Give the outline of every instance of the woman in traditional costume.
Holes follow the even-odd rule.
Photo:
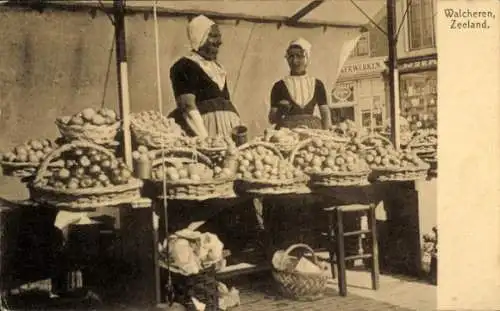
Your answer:
[[[222,42],[222,37],[218,25],[203,15],[200,15],[191,20],[188,26],[188,35],[191,47],[191,52],[177,61],[170,69],[170,76],[177,104],[177,108],[172,115],[189,135],[202,137],[211,136],[224,136],[229,137],[233,128],[240,125],[240,116],[231,101],[226,79],[226,71],[216,59]]]
[[[311,44],[303,38],[291,41],[286,51],[286,57],[290,70],[290,74],[274,84],[271,93],[271,107],[269,115],[269,119],[270,123],[275,124],[277,128],[285,127],[292,128],[303,126],[315,129],[329,129],[331,126],[331,117],[327,99],[327,93],[324,85],[322,81],[314,77],[307,74],[307,68],[310,62],[311,52]],[[321,118],[314,116],[314,110],[318,106]]]

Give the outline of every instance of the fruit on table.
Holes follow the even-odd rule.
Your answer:
[[[162,115],[156,111],[141,111],[143,112],[133,114],[131,117],[131,125],[134,127],[138,127],[142,129],[153,132],[159,132],[170,135],[175,136],[179,136],[183,135],[183,131],[173,118],[168,118]]]
[[[58,120],[62,123],[70,126],[75,125],[80,126],[91,125],[98,126],[107,125],[111,125],[115,124],[118,120],[117,114],[114,110],[106,108],[97,109],[91,108],[86,108],[81,111],[71,116],[67,116],[59,117]]]
[[[303,177],[303,172],[296,168],[288,161],[281,158],[268,148],[261,146],[257,146],[240,152],[238,158],[237,179],[253,179],[265,181],[274,180],[287,180]]]
[[[173,165],[169,163],[165,168],[161,166],[153,170],[153,178],[158,180],[163,178],[165,175],[166,180],[174,182],[179,181],[208,182],[215,179],[234,176],[234,172],[225,167],[223,168],[217,167],[214,169],[202,163],[189,163],[189,161],[184,161],[180,160]]]
[[[282,128],[278,130],[268,129],[267,128],[264,132],[264,141],[276,144],[293,144],[299,141],[299,134],[293,131],[288,128]]]
[[[348,119],[346,120],[341,122],[337,124],[332,127],[332,131],[337,135],[347,137],[351,137],[358,136],[366,134],[366,130],[362,128],[359,128],[354,121]]]
[[[150,151],[147,147],[143,145],[139,145],[136,150],[133,151],[132,154],[133,159],[137,161],[147,161],[154,160],[156,156],[156,152],[154,151]]]
[[[372,169],[391,169],[389,168],[398,169],[402,168],[409,169],[417,169],[422,166],[423,162],[417,155],[409,151],[398,151],[390,146],[385,147],[380,145],[372,149],[367,150],[365,154],[365,159]]]
[[[428,130],[421,130],[415,131],[413,134],[413,138],[415,141],[411,142],[414,146],[423,145],[437,145],[437,133],[435,130],[431,129],[426,129]]]
[[[196,138],[196,146],[200,148],[208,149],[221,148],[226,148],[230,146],[234,146],[234,144],[233,140],[229,137],[217,136],[213,136],[215,137]]]
[[[52,152],[56,145],[55,143],[47,139],[41,139],[39,140],[30,140],[22,144],[17,146],[10,151],[3,154],[0,158],[2,161],[9,162],[20,162],[39,163],[45,158],[48,153]]]
[[[365,162],[356,152],[352,150],[356,145],[349,146],[337,144],[331,141],[325,141],[316,138],[311,140],[311,142],[299,150],[294,158],[293,165],[308,173],[322,173],[333,174],[337,172],[356,172],[366,170],[367,166]]]
[[[132,179],[132,173],[124,162],[94,149],[88,148],[77,148],[63,153],[61,158],[64,163],[63,167],[50,169],[50,174],[42,179],[42,183],[57,189],[67,189],[74,190],[79,189],[105,187],[121,185],[129,183]]]

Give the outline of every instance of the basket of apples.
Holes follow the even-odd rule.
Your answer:
[[[310,178],[310,183],[312,187],[317,186],[325,187],[342,186],[353,186],[364,185],[368,183],[368,177],[370,170],[366,163],[356,152],[352,150],[350,145],[317,138],[313,138],[301,142],[294,151],[291,158],[293,165],[306,173]]]
[[[132,177],[131,172],[124,162],[115,158],[114,154],[104,147],[85,141],[74,141],[74,142],[61,146],[50,153],[42,162],[33,181],[30,186],[30,196],[34,201],[47,204],[64,209],[81,211],[86,210],[92,210],[98,207],[116,205],[130,202],[139,198],[142,181]],[[56,167],[51,167],[52,162],[60,164]]]
[[[44,158],[57,147],[57,144],[47,139],[43,139],[41,140],[31,140],[17,146],[10,151],[0,155],[0,163],[2,167],[4,175],[9,176],[21,177],[21,178],[34,176],[39,165]]]
[[[372,170],[372,179],[380,181],[408,181],[420,179],[426,177],[430,166],[421,159],[413,152],[409,150],[396,150],[391,143],[386,143],[377,137],[367,137],[362,140],[366,148],[362,153],[364,158]]]
[[[195,141],[196,149],[203,154],[209,157],[216,165],[220,165],[226,157],[228,149],[235,148],[235,144],[231,137],[217,136],[212,137],[208,137],[202,138],[197,136],[194,141]]]
[[[277,148],[272,143],[259,142],[255,141],[243,145],[239,147],[239,154],[237,164],[236,187],[237,191],[242,193],[263,194],[286,194],[299,192],[306,187],[307,177],[300,169],[294,168],[291,162],[284,158]]]
[[[347,119],[347,120],[341,122],[333,126],[332,131],[335,135],[337,135],[341,137],[350,138],[361,135],[365,135],[365,129],[361,128],[360,128],[351,120]]]
[[[157,189],[157,193],[163,193],[163,185],[165,182],[166,190],[165,194],[169,199],[188,200],[204,200],[217,197],[228,197],[234,195],[233,186],[235,175],[234,167],[228,160],[221,166],[215,166],[209,158],[203,154],[191,148],[176,148],[162,151],[155,151],[154,159],[152,163],[152,180]],[[229,151],[233,153],[237,150],[234,148]]]
[[[289,155],[294,149],[299,142],[300,141],[300,137],[299,133],[287,128],[281,128],[277,130],[273,128],[269,128],[264,131],[264,136],[255,140],[269,143],[274,144],[281,153],[285,155]]]
[[[430,164],[437,163],[437,132],[433,129],[426,129],[424,130],[420,130],[414,133],[413,137],[406,148],[416,153],[421,159]]]
[[[139,145],[143,145],[151,149],[159,149],[163,147],[188,147],[192,143],[190,138],[186,136],[181,127],[177,124],[173,118],[169,118],[156,111],[143,111],[141,112],[132,114],[130,122],[132,132],[135,142]]]
[[[56,119],[56,124],[61,134],[67,141],[78,140],[85,140],[96,144],[105,145],[109,145],[113,143],[122,123],[118,120],[115,110],[104,108],[98,110],[91,108],[86,108],[72,116],[64,116]]]

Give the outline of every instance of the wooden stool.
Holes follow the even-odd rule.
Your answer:
[[[371,258],[371,269],[372,289],[376,291],[379,287],[379,276],[378,243],[376,231],[376,227],[375,204],[369,205],[355,205],[337,206],[323,209],[328,215],[328,234],[330,242],[329,252],[330,254],[330,262],[332,271],[332,275],[335,279],[335,270],[334,263],[337,262],[339,294],[342,296],[347,296],[346,270],[346,261]],[[369,234],[371,239],[372,253],[349,256],[345,256],[344,242],[344,238],[350,236],[359,236],[365,234]],[[343,214],[349,212],[367,212],[368,216],[368,225],[369,229],[350,232],[344,232]]]

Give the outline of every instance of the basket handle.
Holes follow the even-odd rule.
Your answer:
[[[290,161],[293,165],[296,156],[301,149],[306,146],[312,142],[312,138],[308,138],[299,142],[290,155]]]
[[[282,257],[282,261],[286,260],[286,258],[292,251],[296,249],[301,248],[305,249],[311,253],[313,257],[313,263],[317,265],[318,264],[318,260],[316,255],[313,249],[309,246],[305,244],[299,243],[298,244],[294,244],[288,247],[285,251]]]
[[[379,134],[372,134],[374,133],[367,135],[359,139],[362,144],[367,140],[373,138],[381,140],[385,143],[391,146],[393,146],[392,142],[390,140],[383,136]]]
[[[180,148],[170,148],[167,150],[161,151],[163,150],[157,150],[153,152],[155,158],[162,155],[167,156],[167,154],[171,158],[175,158],[175,153],[187,154],[185,155],[192,158],[196,158],[199,161],[209,166],[212,166],[213,164],[209,157],[206,156],[200,152],[194,149],[188,148],[184,148],[178,147]],[[162,163],[164,159],[159,159],[155,161],[153,161],[153,167],[156,164]]]
[[[407,145],[407,148],[414,146],[416,142],[420,139],[424,137],[427,137],[432,136],[437,137],[437,133],[431,132],[427,132],[429,133],[421,133],[421,134],[414,137],[413,137]]]
[[[46,173],[51,161],[59,156],[63,153],[72,149],[79,148],[85,148],[94,149],[107,155],[112,159],[116,158],[114,154],[109,150],[103,147],[93,143],[86,141],[74,141],[67,144],[63,145],[58,148],[54,150],[46,156],[40,165],[37,171],[36,177],[33,181],[34,184],[40,182],[44,175]]]
[[[274,146],[274,144],[266,142],[255,140],[251,141],[253,142],[246,143],[242,145],[237,148],[239,152],[240,152],[253,147],[261,146],[268,149],[272,150],[274,153],[278,155],[281,160],[284,160],[283,154]]]

